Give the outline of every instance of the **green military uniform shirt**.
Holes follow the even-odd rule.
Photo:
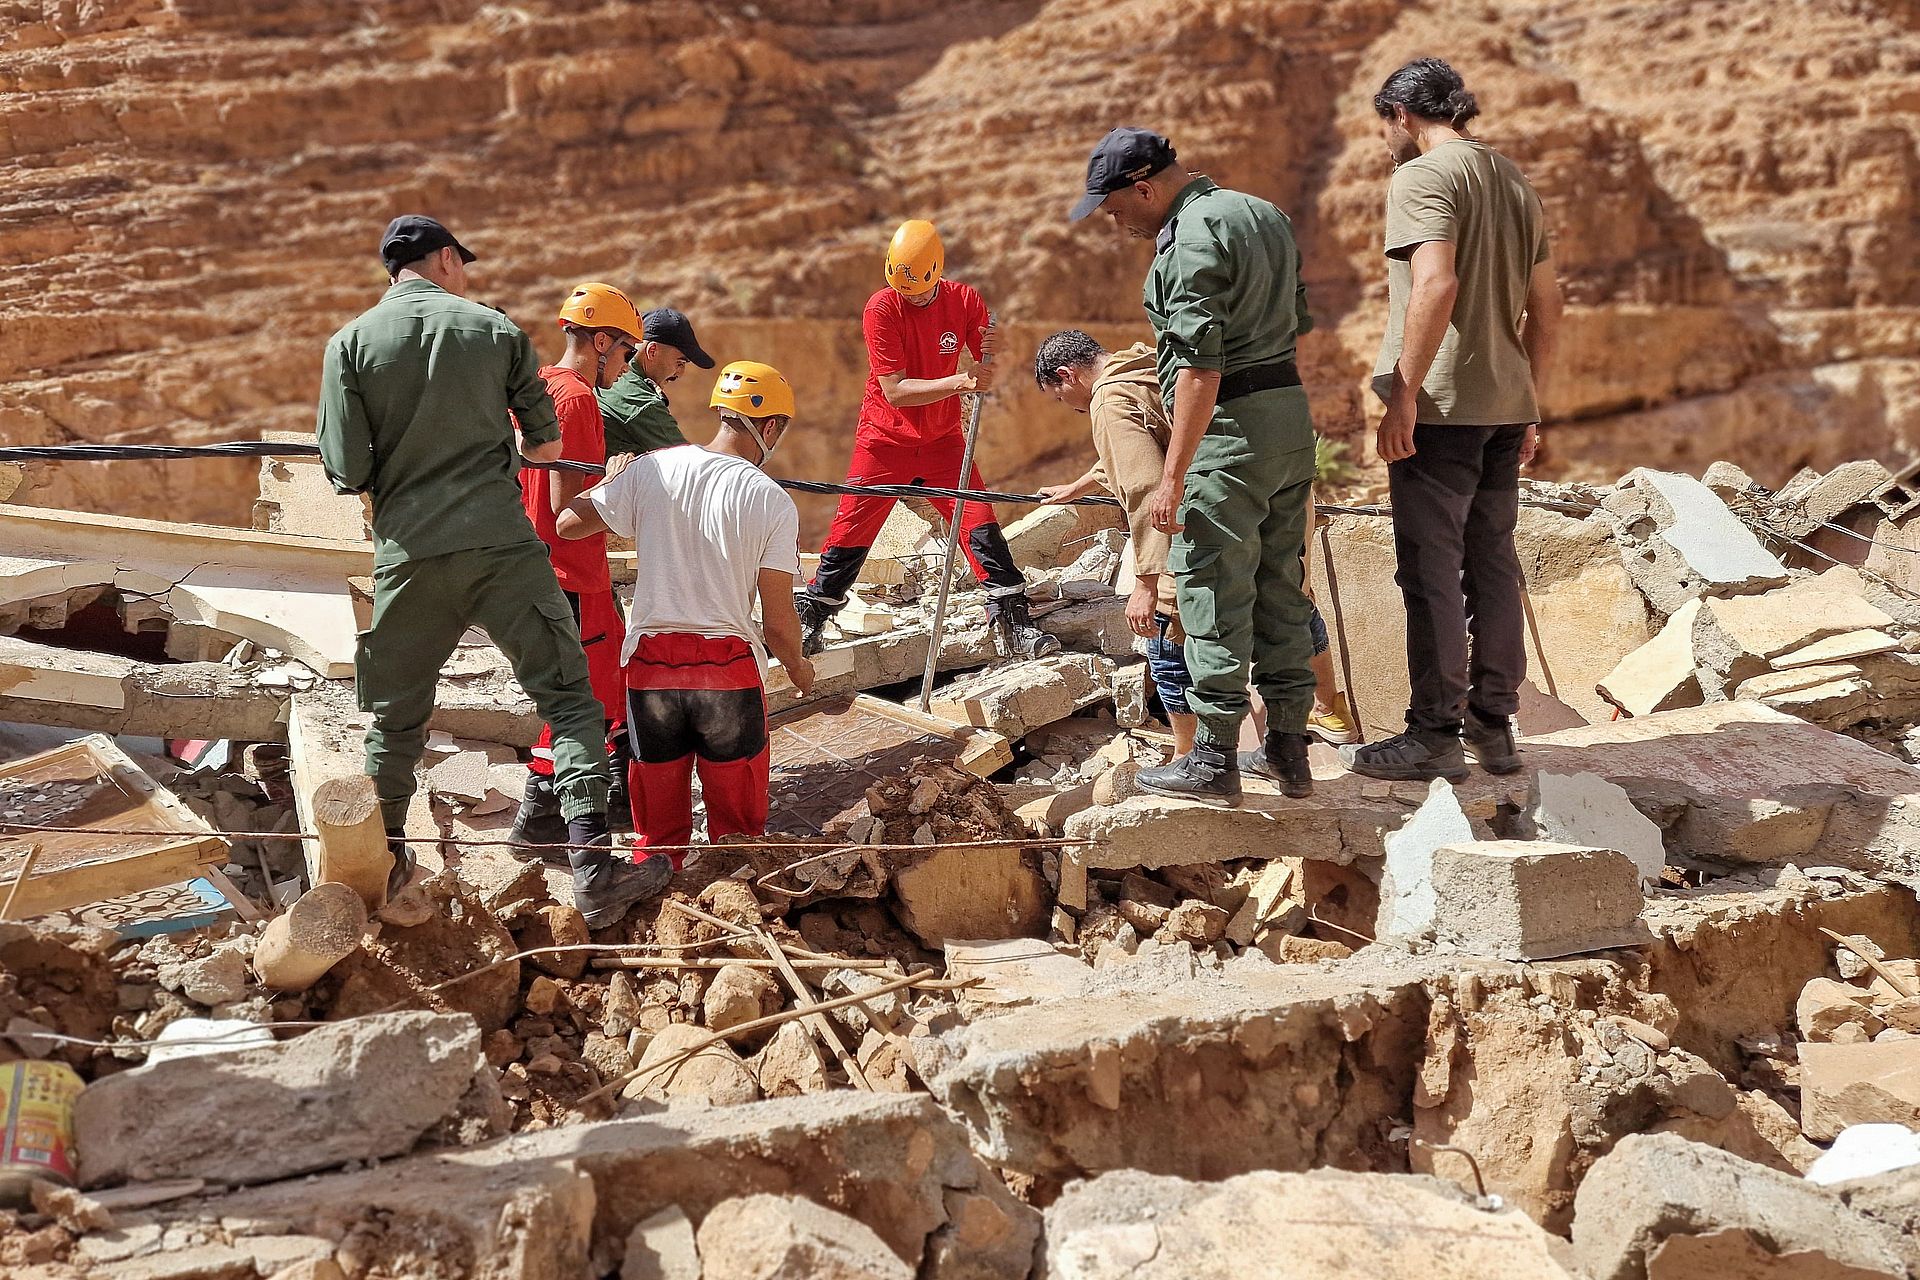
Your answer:
[[[1157,336],[1157,372],[1164,400],[1172,409],[1176,373],[1184,367],[1225,373],[1294,358],[1297,337],[1313,328],[1300,269],[1300,255],[1287,217],[1272,203],[1218,186],[1202,176],[1181,189],[1156,240],[1156,254],[1143,291],[1144,306]],[[1261,437],[1264,415],[1234,415],[1229,406],[1219,406],[1189,468],[1200,471],[1238,465],[1275,446]],[[1279,445],[1287,449],[1311,442],[1310,438]]]
[[[599,391],[598,397],[605,424],[606,453],[608,457],[629,453],[638,455],[664,448],[688,443],[669,409],[667,396],[634,364],[610,388]]]
[[[527,444],[539,445],[559,438],[557,418],[528,335],[501,312],[454,295],[421,278],[393,284],[381,301],[333,336],[325,350],[316,432],[326,473],[337,492],[371,494],[376,565],[398,564],[453,552],[539,541],[520,503],[514,418]]]

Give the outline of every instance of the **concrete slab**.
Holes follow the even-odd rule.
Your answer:
[[[1634,862],[1642,882],[1658,882],[1665,865],[1665,850],[1660,828],[1636,808],[1625,789],[1592,773],[1564,775],[1543,770],[1535,775],[1529,813],[1535,838],[1588,847],[1619,850]]]
[[[1638,716],[1681,707],[1699,705],[1703,698],[1695,673],[1692,638],[1694,623],[1702,605],[1699,599],[1690,599],[1680,606],[1654,638],[1622,658],[1616,666],[1598,682],[1597,693],[1629,715]]]
[[[1619,851],[1540,841],[1501,841],[1449,844],[1431,855],[1432,929],[1436,941],[1476,955],[1512,960],[1539,960],[1641,944],[1651,936],[1635,926],[1642,910],[1638,868]]]
[[[1700,480],[1682,474],[1639,468],[1628,474],[1602,505],[1621,522],[1624,537],[1641,545],[1637,553],[1623,547],[1628,571],[1657,610],[1671,615],[1688,599],[1706,593],[1728,595],[1762,591],[1788,582],[1787,568],[1761,545],[1754,533]]]
[[[1434,926],[1437,906],[1434,873],[1436,852],[1443,847],[1472,841],[1473,830],[1450,784],[1437,778],[1429,785],[1427,798],[1399,829],[1385,836],[1385,866],[1382,874],[1378,931],[1381,936],[1407,938],[1422,937]]]

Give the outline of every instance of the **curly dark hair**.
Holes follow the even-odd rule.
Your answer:
[[[1056,371],[1060,369],[1090,366],[1105,350],[1096,339],[1082,331],[1070,329],[1056,332],[1045,339],[1035,353],[1034,370],[1037,385],[1044,390],[1051,390],[1059,386],[1062,381]]]
[[[1467,90],[1461,77],[1444,59],[1420,58],[1405,64],[1389,76],[1372,102],[1380,118],[1392,118],[1394,106],[1403,107],[1412,114],[1427,119],[1445,121],[1455,129],[1462,128],[1479,113],[1475,96]]]

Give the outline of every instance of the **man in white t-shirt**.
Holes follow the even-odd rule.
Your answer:
[[[622,656],[628,693],[628,729],[635,758],[628,771],[638,848],[684,846],[692,840],[692,775],[700,773],[709,840],[764,834],[769,804],[769,745],[763,677],[766,651],[771,650],[802,694],[813,686],[813,667],[804,655],[792,591],[799,572],[797,511],[791,498],[761,470],[794,416],[792,387],[777,370],[758,362],[736,361],[723,369],[710,401],[720,420],[719,430],[707,446],[685,445],[609,460],[604,481],[574,500],[556,522],[560,537],[572,539],[609,531],[634,541],[638,576]],[[669,853],[677,869],[685,853]],[[764,621],[753,618],[757,596]]]

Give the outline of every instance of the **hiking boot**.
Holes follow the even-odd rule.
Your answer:
[[[1336,747],[1352,743],[1355,736],[1352,713],[1345,691],[1335,693],[1332,704],[1325,711],[1316,707],[1308,718],[1307,732],[1325,744]]]
[[[663,894],[672,879],[673,869],[668,857],[652,854],[637,865],[614,853],[603,814],[570,823],[570,833],[578,846],[569,850],[569,862],[573,869],[573,900],[590,930],[601,929],[619,923],[635,905]],[[595,825],[600,830],[588,834]]]
[[[567,864],[567,850],[563,847],[568,838],[567,824],[561,813],[560,801],[554,789],[552,776],[528,772],[523,798],[507,838],[519,853],[557,864]]]
[[[825,633],[826,624],[835,616],[840,606],[805,591],[795,594],[795,606],[801,625],[802,655],[811,658],[821,653],[827,647]]]
[[[1510,774],[1522,769],[1522,761],[1517,748],[1510,718],[1485,719],[1478,711],[1470,709],[1462,731],[1463,744],[1483,770],[1498,775]]]
[[[1423,781],[1441,777],[1455,783],[1465,778],[1469,773],[1458,736],[1409,731],[1377,743],[1342,748],[1341,755],[1351,772],[1378,779]]]
[[[1029,659],[1046,656],[1060,651],[1061,645],[1057,638],[1039,629],[1032,621],[1029,598],[1023,593],[1001,597],[988,602],[990,631],[996,651],[1001,657]]]
[[[1264,749],[1241,752],[1238,762],[1239,770],[1280,783],[1282,794],[1294,798],[1304,798],[1312,794],[1313,784],[1308,755],[1310,742],[1309,735],[1271,731],[1266,735]]]
[[[1192,799],[1234,807],[1239,805],[1242,795],[1241,779],[1235,757],[1226,751],[1209,745],[1197,744],[1189,754],[1163,766],[1141,770],[1136,777],[1136,784],[1141,791],[1163,796]]]
[[[389,899],[396,897],[411,881],[417,869],[417,860],[408,843],[404,829],[388,827],[386,832],[388,847],[394,861],[387,885],[387,895]]]

